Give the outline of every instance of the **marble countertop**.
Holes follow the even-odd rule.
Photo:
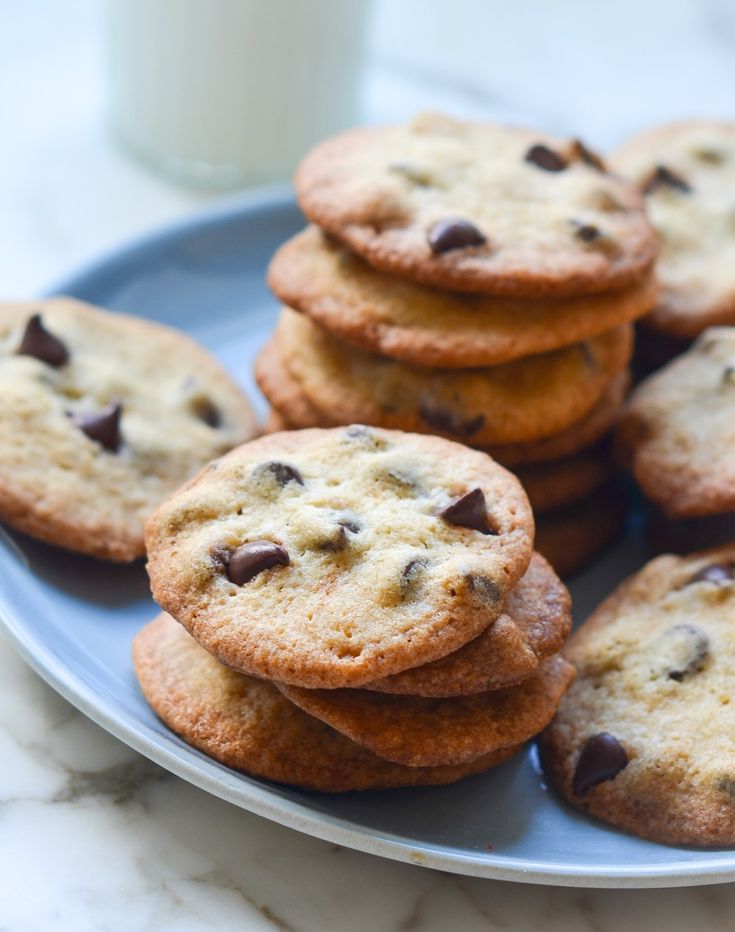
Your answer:
[[[533,930],[580,932],[731,930],[734,924],[735,886],[722,885],[665,891],[603,891],[548,888],[464,878],[387,861],[331,845],[268,822],[205,794],[148,762],[105,733],[48,688],[0,638],[0,929],[12,932],[43,930],[297,930],[301,932],[398,932],[402,930]],[[454,0],[448,16],[444,4],[430,0],[382,1],[376,10],[374,52],[367,83],[366,119],[403,118],[419,107],[445,108],[459,113],[510,116],[581,134],[603,148],[647,122],[695,114],[732,115],[735,96],[735,11],[725,0],[671,0],[667,2],[596,4],[575,0],[523,0],[516,4]],[[0,2],[0,114],[4,131],[0,148],[0,275],[6,296],[32,295],[74,267],[146,229],[191,212],[210,196],[180,189],[148,173],[116,148],[106,131],[96,0]]]

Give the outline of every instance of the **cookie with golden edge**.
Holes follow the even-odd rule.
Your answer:
[[[533,674],[543,661],[561,649],[571,629],[571,601],[568,591],[549,565],[539,554],[534,554],[527,572],[507,598],[501,614],[484,632],[456,652],[432,662],[365,685],[365,689],[377,692],[428,697],[447,697],[468,695],[515,685]]]
[[[574,668],[558,655],[545,661],[535,673],[518,685],[473,695],[439,699],[392,695],[356,689],[319,690],[276,684],[286,697],[306,712],[383,758],[409,766],[443,766],[460,764],[526,741],[547,725],[574,677]]]
[[[572,503],[586,497],[611,481],[618,472],[609,443],[602,443],[566,458],[551,462],[517,467],[513,470],[521,482],[536,513],[545,513]]]
[[[130,561],[144,554],[143,527],[146,518],[165,498],[212,459],[255,435],[256,420],[246,397],[216,360],[185,334],[149,320],[107,311],[69,298],[0,304],[0,520],[48,543],[113,561]]]
[[[653,307],[657,292],[656,278],[651,273],[631,287],[622,291],[564,299],[517,299],[441,291],[377,271],[337,241],[326,237],[312,226],[282,246],[271,262],[268,279],[270,286],[283,303],[302,312],[336,336],[359,347],[417,365],[444,368],[463,368],[493,366],[577,343],[645,315]]]
[[[628,324],[576,345],[545,354],[492,367],[464,370],[440,370],[413,366],[360,350],[339,340],[297,312],[284,307],[273,338],[284,366],[310,404],[328,419],[342,423],[357,421],[410,432],[430,432],[479,447],[522,442],[557,433],[589,414],[613,378],[628,364],[632,349],[632,327]],[[276,398],[271,387],[272,402],[282,410],[285,399]]]
[[[735,327],[719,327],[706,330],[688,351],[639,384],[631,396],[619,423],[618,438],[623,457],[631,466],[634,475],[643,492],[669,516],[674,518],[697,517],[735,511]]]
[[[660,238],[661,248],[657,269],[660,285],[660,295],[654,311],[645,319],[647,327],[658,333],[680,340],[691,340],[709,326],[735,323],[735,224],[733,220],[733,192],[735,188],[735,122],[687,121],[653,128],[630,139],[612,157],[616,168],[637,184],[644,193],[649,217]]]
[[[482,453],[442,439],[353,425],[347,428],[276,433],[256,439],[213,463],[159,508],[148,521],[146,533],[149,572],[154,600],[188,629],[203,646],[232,668],[265,678],[314,687],[356,686],[447,655],[478,635],[499,615],[506,597],[526,570],[532,554],[533,518],[527,498],[516,478]]]
[[[449,783],[495,766],[512,756],[519,748],[509,747],[461,765],[428,768],[406,767],[382,759],[295,707],[271,684],[237,672],[221,664],[168,615],[162,614],[139,631],[133,642],[134,666],[142,691],[155,713],[188,743],[219,762],[257,777],[324,792],[337,792]]]
[[[735,629],[735,547],[731,545],[685,558],[662,555],[623,583],[575,633],[566,651],[579,675],[541,741],[543,764],[553,785],[576,808],[634,834],[663,843],[679,845],[735,845],[735,751],[731,737],[735,728],[733,637]]]
[[[622,533],[625,523],[628,500],[623,490],[614,483],[585,498],[539,515],[536,524],[535,547],[548,561],[560,576],[567,577],[578,572],[594,560]]]
[[[579,421],[559,433],[523,443],[491,446],[484,450],[494,459],[510,468],[527,464],[546,463],[569,457],[595,444],[610,430],[619,415],[630,381],[630,374],[625,370],[614,377],[591,412]],[[267,432],[318,426],[333,426],[327,417],[320,414],[308,401],[283,365],[275,345],[270,341],[261,351],[256,360],[255,373],[259,385],[271,404],[268,420]],[[275,397],[284,407],[275,405]]]
[[[590,294],[628,287],[641,280],[656,259],[657,239],[645,215],[642,196],[633,185],[608,171],[603,161],[578,140],[561,140],[533,130],[454,119],[431,113],[419,115],[405,126],[374,126],[349,131],[320,144],[302,161],[294,180],[300,206],[310,220],[348,245],[376,268],[438,288],[521,297]]]

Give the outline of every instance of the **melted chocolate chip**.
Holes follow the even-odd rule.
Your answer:
[[[454,525],[476,530],[486,535],[493,534],[493,530],[489,527],[484,492],[479,488],[475,488],[461,497],[438,513],[438,517]]]
[[[585,795],[595,786],[605,781],[612,779],[628,765],[628,757],[624,748],[614,736],[607,732],[602,732],[589,738],[583,747],[575,769],[572,785],[573,792],[578,796]]]
[[[219,572],[224,572],[228,566],[232,550],[224,546],[215,546],[210,552],[210,560],[215,570]]]
[[[227,568],[227,574],[230,581],[241,586],[250,581],[261,572],[278,565],[289,566],[290,560],[287,551],[282,547],[268,540],[257,540],[239,546],[230,556]]]
[[[284,487],[290,482],[295,482],[299,485],[304,486],[303,478],[297,469],[285,463],[274,461],[261,464],[255,468],[254,473],[257,476],[266,473],[270,474],[275,480],[280,487]]]
[[[478,431],[485,424],[485,416],[481,414],[466,421],[460,420],[455,413],[445,409],[431,407],[422,403],[419,407],[419,415],[425,423],[436,430],[461,436],[470,436]]]
[[[731,564],[727,565],[723,564],[709,564],[698,571],[689,581],[686,585],[702,582],[710,582],[720,585],[732,581],[735,577],[735,566]]]
[[[680,176],[664,165],[658,165],[653,171],[643,185],[643,194],[648,195],[661,188],[669,188],[684,193],[689,193],[692,189],[688,182]]]
[[[536,144],[529,148],[524,157],[525,161],[534,165],[546,171],[553,172],[560,172],[567,168],[567,161],[558,153],[543,144]]]
[[[117,452],[121,443],[120,423],[122,411],[122,405],[118,402],[112,402],[99,412],[84,414],[72,415],[72,421],[88,438],[98,443],[108,451]]]
[[[452,250],[483,245],[487,242],[485,235],[469,221],[459,218],[447,218],[436,222],[430,227],[427,236],[428,242],[431,249],[435,254],[442,254]]]
[[[222,420],[220,411],[214,403],[209,399],[204,397],[200,397],[193,400],[191,404],[191,409],[194,415],[209,426],[216,429],[221,426]]]
[[[330,536],[319,541],[316,545],[316,549],[327,552],[336,553],[340,552],[346,549],[348,542],[347,534],[344,526],[338,525],[334,530]]]
[[[501,598],[500,591],[496,583],[487,577],[478,575],[469,575],[467,579],[470,589],[484,601],[494,604],[499,602]]]
[[[361,524],[354,518],[341,518],[338,522],[339,525],[351,533],[356,534],[360,532],[362,528]]]
[[[580,139],[576,139],[572,141],[571,151],[573,159],[579,160],[601,172],[606,172],[607,168],[603,160],[599,155],[589,148]]]
[[[672,626],[664,631],[655,645],[658,657],[663,663],[667,677],[681,683],[686,677],[700,671],[709,654],[710,641],[707,635],[700,627],[687,623],[683,623]]]
[[[594,242],[601,237],[601,232],[597,226],[590,224],[585,224],[574,220],[571,221],[574,228],[575,236],[583,242],[589,244]]]
[[[64,343],[44,327],[40,314],[34,314],[28,321],[20,344],[17,350],[17,355],[24,355],[33,357],[53,367],[57,368],[65,364],[69,358],[69,353]]]
[[[401,574],[401,593],[405,596],[429,563],[425,558],[416,558],[409,561],[405,566]]]

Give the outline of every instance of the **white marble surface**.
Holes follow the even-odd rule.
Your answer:
[[[302,932],[397,932],[401,930],[536,930],[579,932],[732,930],[735,885],[661,891],[579,891],[467,879],[382,860],[314,840],[231,807],[161,771],[101,731],[50,690],[0,640],[0,929],[12,932],[43,930],[298,930]],[[726,0],[669,0],[665,3],[520,0],[514,4],[476,0],[383,0],[375,22],[375,54],[367,85],[367,119],[402,118],[419,106],[445,107],[458,112],[513,115],[580,133],[602,147],[648,121],[699,113],[733,115],[735,96],[735,11]],[[97,27],[99,10],[93,0],[0,0],[0,281],[7,296],[30,295],[70,269],[140,231],[193,210],[208,198],[158,180],[117,150],[106,134]]]

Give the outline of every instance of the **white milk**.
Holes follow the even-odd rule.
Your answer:
[[[111,116],[114,130],[126,145],[152,164],[180,180],[220,187],[286,179],[308,148],[321,139],[359,121],[359,94],[363,66],[368,0],[107,0],[107,29]]]

